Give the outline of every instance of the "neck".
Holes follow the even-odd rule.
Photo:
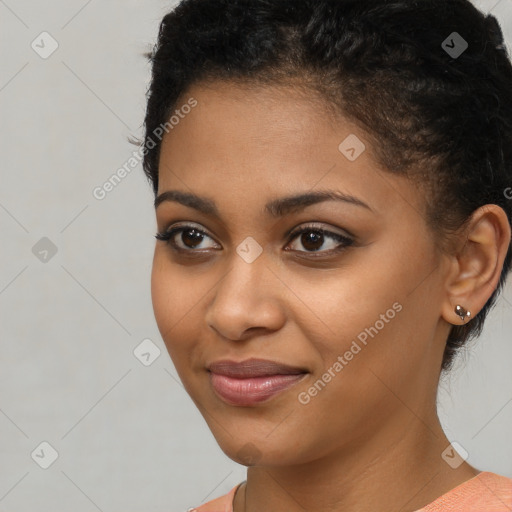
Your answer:
[[[288,512],[320,511],[325,512],[358,512],[362,510],[378,510],[382,512],[414,512],[448,491],[478,474],[476,470],[464,462],[455,470],[440,456],[450,443],[446,437],[435,413],[428,422],[424,422],[408,410],[402,417],[395,418],[394,424],[385,426],[370,439],[360,440],[331,452],[328,456],[293,466],[257,466],[248,468],[247,481],[239,490],[235,498],[234,512],[276,512],[284,510]]]

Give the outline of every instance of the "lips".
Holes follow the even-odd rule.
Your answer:
[[[215,392],[223,401],[231,405],[246,406],[254,405],[267,400],[288,388],[303,378],[308,372],[304,369],[268,360],[256,359],[251,359],[240,362],[236,362],[227,360],[217,361],[209,365],[210,381]]]
[[[241,379],[243,378],[268,376],[277,375],[298,375],[306,372],[306,370],[297,367],[293,367],[268,360],[258,359],[250,359],[240,362],[235,362],[227,360],[222,360],[213,363],[207,368],[213,373]]]

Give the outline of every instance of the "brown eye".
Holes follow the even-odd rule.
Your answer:
[[[291,249],[298,252],[327,253],[337,252],[353,244],[355,242],[350,238],[341,234],[332,232],[316,226],[305,226],[291,235],[292,240],[297,239],[298,245],[302,246],[305,250],[301,250],[300,248]]]
[[[212,240],[208,234],[194,226],[186,225],[184,226],[175,227],[166,232],[155,235],[156,239],[167,242],[170,245],[177,250],[185,251],[190,251],[213,248],[211,247],[200,247],[204,240],[204,239],[208,239]],[[215,243],[213,249],[216,245]]]
[[[181,236],[179,238],[186,247],[187,248],[196,248],[202,241],[205,235],[200,231],[194,228],[192,229],[183,229],[179,232],[176,232],[175,235],[181,232]]]
[[[306,226],[294,232],[290,237],[290,241],[297,239],[298,247],[290,249],[297,253],[327,255],[339,252],[344,249],[353,244],[354,240],[342,234],[329,231],[317,226]],[[206,232],[191,225],[181,225],[173,228],[163,233],[156,233],[155,238],[169,244],[173,250],[185,253],[199,253],[211,249],[219,250],[219,247]],[[202,243],[209,239],[212,240],[213,244],[205,247]]]
[[[322,232],[316,231],[311,231],[307,232],[303,232],[301,235],[300,241],[305,248],[309,251],[316,251],[320,249],[324,242],[324,236]]]

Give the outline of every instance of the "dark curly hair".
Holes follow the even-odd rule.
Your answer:
[[[258,85],[291,84],[321,95],[327,105],[360,127],[371,143],[378,162],[387,172],[404,174],[414,181],[425,196],[427,210],[426,221],[435,235],[436,247],[449,251],[455,234],[465,227],[472,213],[483,204],[496,204],[503,208],[512,224],[512,201],[506,192],[512,184],[512,67],[500,26],[494,16],[484,14],[466,0],[184,0],[163,18],[153,52],[146,54],[152,65],[151,83],[147,92],[143,169],[156,195],[158,187],[158,169],[161,140],[154,141],[154,135],[170,118],[191,85],[221,80]],[[512,250],[509,246],[498,285],[481,311],[465,325],[453,326],[447,339],[441,370],[451,369],[454,354],[466,341],[481,334],[485,318],[502,288],[511,266]],[[461,40],[468,44],[460,55],[449,51],[459,45]]]

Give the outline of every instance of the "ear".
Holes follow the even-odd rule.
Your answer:
[[[447,295],[442,307],[442,317],[449,323],[455,325],[461,325],[468,322],[477,315],[484,306],[498,285],[504,262],[511,240],[511,230],[508,218],[504,210],[496,204],[487,204],[474,211],[461,238],[459,248],[451,258],[451,267],[446,280]],[[454,311],[458,304],[471,314],[463,319]]]

